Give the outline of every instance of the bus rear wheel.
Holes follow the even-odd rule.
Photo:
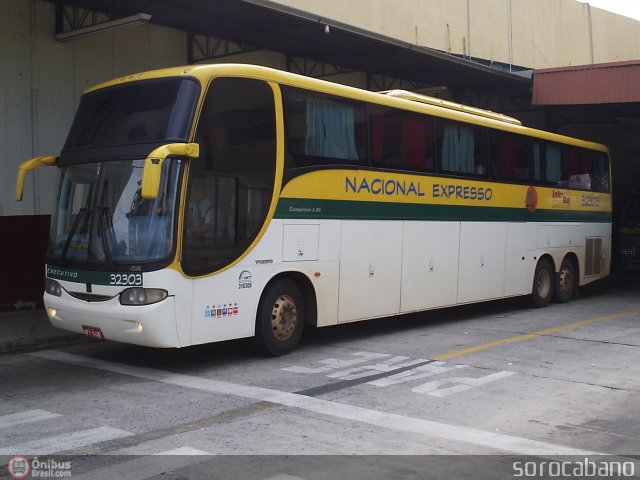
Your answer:
[[[560,303],[565,303],[570,301],[573,297],[576,290],[576,270],[573,262],[569,258],[565,257],[562,262],[560,269],[555,279],[555,300]]]
[[[553,269],[548,260],[542,258],[537,263],[534,276],[531,299],[534,306],[538,308],[546,307],[550,302],[553,296],[554,284],[554,274]]]
[[[261,299],[256,320],[256,337],[262,351],[270,355],[277,356],[286,354],[296,349],[301,339],[305,321],[305,313],[304,296],[296,283],[289,279],[280,279],[271,284],[265,291]]]

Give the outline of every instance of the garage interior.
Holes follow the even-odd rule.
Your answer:
[[[611,150],[614,182],[614,219],[624,196],[638,191],[640,140],[640,61],[631,61],[537,70],[468,58],[402,41],[275,2],[263,0],[143,0],[121,1],[95,0],[66,0],[47,2],[55,6],[52,30],[58,41],[68,42],[79,36],[88,35],[130,19],[186,32],[184,48],[187,63],[251,62],[269,64],[269,51],[283,55],[285,70],[338,82],[354,83],[373,91],[401,88],[503,113],[520,119],[525,125],[607,144]],[[44,281],[42,273],[49,220],[49,215],[0,216],[1,279],[0,309],[11,309],[24,305],[40,305]],[[38,252],[27,260],[11,258],[17,248]]]

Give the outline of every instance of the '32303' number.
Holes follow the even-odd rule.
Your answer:
[[[110,275],[109,284],[117,286],[140,286],[143,284],[143,280],[142,273],[115,273]]]

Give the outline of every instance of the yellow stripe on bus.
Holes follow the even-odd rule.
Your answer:
[[[510,208],[607,212],[611,210],[611,195],[606,193],[512,184],[475,180],[373,171],[341,169],[342,170],[320,170],[301,175],[288,182],[282,192],[281,197],[285,198],[374,202],[464,206],[480,206]]]

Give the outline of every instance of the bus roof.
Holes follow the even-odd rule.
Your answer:
[[[601,144],[524,126],[517,119],[494,112],[401,90],[386,92],[375,92],[267,67],[248,64],[209,64],[205,65],[190,65],[143,72],[125,76],[89,88],[85,93],[99,89],[136,81],[180,76],[197,78],[205,88],[215,77],[238,77],[258,79],[279,84],[287,85],[363,101],[385,105],[395,108],[409,110],[512,132],[546,140],[559,142],[609,153],[608,147]]]
[[[488,110],[473,107],[437,98],[404,90],[397,90],[392,90],[379,92],[396,98],[400,98],[413,101],[445,108],[504,122],[515,125],[521,126],[522,124],[518,119]]]

